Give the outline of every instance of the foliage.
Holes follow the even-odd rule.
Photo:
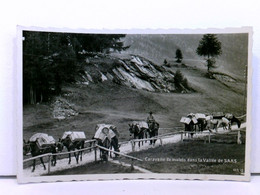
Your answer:
[[[163,64],[166,65],[168,64],[167,60],[165,58]]]
[[[48,101],[52,95],[56,95],[61,92],[61,88],[64,83],[70,83],[74,82],[76,77],[82,72],[84,72],[83,63],[84,58],[86,52],[110,52],[110,50],[117,51],[121,51],[128,48],[123,46],[123,42],[119,40],[126,35],[118,34],[120,35],[108,34],[84,34],[62,33],[39,32],[33,31],[24,31],[23,34],[24,39],[23,42],[23,99],[24,103],[34,104],[38,102]]]
[[[177,90],[180,91],[190,89],[190,87],[189,87],[187,79],[185,78],[180,70],[177,70],[174,76],[174,82]]]
[[[199,45],[196,51],[197,54],[201,56],[205,56],[206,58],[207,65],[208,71],[209,72],[211,68],[212,68],[216,67],[214,66],[216,61],[215,62],[215,57],[216,57],[222,54],[221,46],[221,42],[220,42],[215,34],[207,34],[203,36],[199,43]]]
[[[180,49],[177,49],[176,52],[176,57],[174,58],[178,59],[175,61],[179,63],[182,61],[183,57],[182,53]]]

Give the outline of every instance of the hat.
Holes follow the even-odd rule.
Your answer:
[[[153,114],[152,110],[151,112],[150,110],[149,114]]]

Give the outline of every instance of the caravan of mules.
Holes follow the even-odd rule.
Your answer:
[[[148,123],[144,121],[133,121],[130,125],[129,123],[129,128],[130,136],[134,135],[133,136],[134,139],[141,139],[148,138],[148,136],[151,138],[157,136],[158,136],[159,124],[158,122],[154,121]],[[150,140],[150,144],[155,144],[156,140]],[[143,142],[139,142],[139,148],[142,143],[143,146]]]
[[[74,156],[78,165],[79,161],[79,158],[82,162],[82,153],[83,153],[81,149],[85,149],[85,145],[86,137],[84,131],[68,131],[63,133],[63,136],[56,142],[53,137],[48,135],[44,133],[37,133],[32,136],[27,142],[24,139],[23,144],[23,152],[24,156],[29,154],[33,157],[49,153],[55,154],[63,151],[64,147],[68,152],[74,151]],[[97,144],[104,147],[108,149],[113,149],[119,153],[119,147],[118,140],[119,134],[117,130],[116,126],[108,124],[98,124],[95,129],[96,131],[95,136],[94,134],[93,139],[97,141]],[[100,157],[102,161],[107,161],[108,157],[108,152],[104,150],[100,149]],[[56,155],[52,155],[51,163],[52,167],[56,165]],[[43,166],[44,170],[47,170],[45,165],[42,157],[39,157],[40,161]],[[34,159],[32,166],[33,166],[32,173],[35,169],[36,159]],[[72,163],[71,162],[71,153],[68,153],[68,157],[69,159],[68,164]],[[90,146],[93,144],[90,142]]]
[[[184,124],[185,126],[185,131],[190,132],[200,131],[201,132],[205,130],[213,131],[211,130],[213,130],[217,132],[219,127],[223,127],[223,130],[231,130],[231,125],[234,123],[238,124],[237,125],[239,129],[241,125],[241,121],[232,114],[229,113],[225,114],[221,112],[217,112],[219,113],[207,114],[197,113],[195,114],[191,113],[186,116],[181,118],[180,122]],[[191,136],[193,136],[193,133],[191,133]]]
[[[25,156],[29,153],[33,157],[49,153],[56,154],[61,153],[65,147],[68,152],[74,151],[74,156],[76,160],[76,163],[79,163],[79,157],[82,162],[82,151],[85,147],[86,137],[84,131],[65,131],[60,139],[56,142],[53,137],[48,135],[44,133],[37,133],[32,136],[27,142],[24,139],[23,152]],[[219,113],[207,114],[197,113],[195,114],[191,113],[186,116],[181,118],[180,122],[184,124],[184,129],[186,132],[190,132],[191,138],[196,131],[201,132],[205,130],[209,130],[210,131],[214,130],[217,132],[219,127],[223,127],[224,130],[231,130],[231,124],[236,123],[239,129],[242,122],[232,114],[227,114]],[[97,124],[95,128],[95,133],[92,139],[95,140],[97,145],[98,145],[117,152],[120,152],[119,137],[119,133],[116,126],[109,124]],[[153,117],[150,112],[150,115],[147,119],[147,121],[133,121],[129,126],[130,137],[135,140],[148,138],[155,138],[158,136],[159,128],[159,123],[155,121]],[[100,157],[101,161],[108,161],[108,151],[100,148]],[[52,167],[56,165],[56,159],[57,155],[52,155],[51,163]],[[35,169],[36,159],[34,158],[32,166],[32,173]],[[41,164],[43,165],[44,170],[47,170],[45,165],[42,157],[40,157]],[[153,139],[149,141],[151,145],[155,145],[156,139]],[[68,153],[68,157],[69,159],[68,164],[72,163],[71,162],[71,153]],[[143,141],[139,143],[139,147],[143,145]],[[88,141],[91,147],[93,143]],[[115,154],[115,158],[119,155]]]

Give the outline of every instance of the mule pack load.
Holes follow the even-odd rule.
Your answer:
[[[109,124],[97,124],[95,130],[95,134],[93,138],[97,140],[97,144],[108,149],[113,147],[115,151],[119,152],[119,148],[118,141],[119,134],[117,130],[116,126]],[[100,148],[100,158],[105,161],[109,160],[108,159],[108,151],[105,150]],[[116,155],[117,157],[117,154]]]
[[[136,126],[140,129],[145,128],[143,129],[148,129],[149,128],[147,122],[143,121],[133,121],[132,125],[133,124],[134,125],[138,125]]]
[[[213,119],[222,119],[222,117],[225,117],[225,114],[222,112],[214,112],[212,113]]]
[[[95,129],[96,131],[94,137],[95,139],[99,139],[103,141],[102,142],[106,139],[107,136],[110,142],[112,138],[116,136],[118,137],[119,136],[116,126],[109,124],[97,124]]]
[[[192,122],[194,123],[192,124],[197,124],[198,121],[194,114],[190,114],[188,115],[186,116],[188,117],[182,117],[180,121],[180,122],[188,125]]]
[[[86,140],[86,137],[84,132],[82,131],[67,131],[66,133],[65,131],[61,139],[63,140],[67,138],[67,137],[73,142],[77,141],[81,141]]]
[[[55,144],[55,139],[51,136],[47,135],[49,134],[41,133],[37,133],[33,135],[29,140],[31,142],[35,142],[40,149],[48,148],[49,147]]]
[[[182,123],[186,124],[190,124],[191,120],[190,118],[186,117],[182,117],[180,121]]]
[[[196,113],[195,115],[196,119],[201,120],[206,120],[206,115],[202,113]]]

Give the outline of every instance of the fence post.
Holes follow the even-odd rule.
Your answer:
[[[95,162],[97,161],[97,150],[96,141],[94,141],[93,144],[94,150]]]
[[[211,143],[210,136],[211,135],[209,130],[209,134],[208,139],[209,143]]]
[[[121,166],[122,165],[121,156],[119,154],[118,159],[119,162]]]
[[[160,143],[161,147],[162,145],[163,141],[162,143],[162,138],[160,138]]]
[[[240,130],[238,130],[237,140],[237,144],[242,144],[241,137]]]
[[[131,140],[132,150],[133,153],[135,150],[135,144],[133,140]]]
[[[51,161],[51,155],[48,155],[48,175],[50,173]]]
[[[134,170],[134,164],[133,166],[134,162],[134,159],[131,159],[131,170]]]
[[[181,142],[183,142],[183,132],[181,132]]]

